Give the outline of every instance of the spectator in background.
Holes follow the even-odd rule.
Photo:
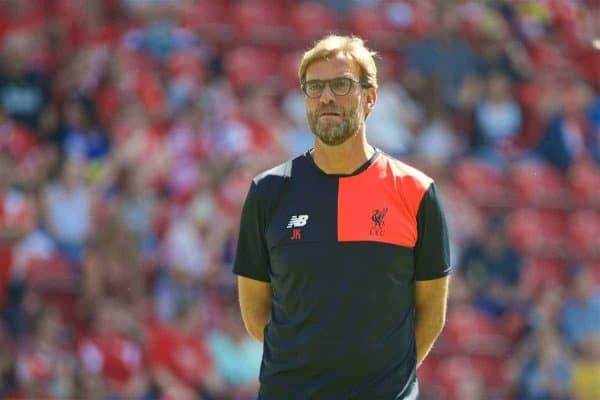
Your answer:
[[[442,102],[446,106],[454,106],[459,89],[464,79],[471,75],[479,74],[480,62],[477,56],[459,35],[459,15],[456,5],[444,3],[435,7],[435,24],[437,28],[433,32],[433,36],[417,43],[408,50],[408,65],[410,78],[420,81],[438,80],[441,85]]]
[[[145,256],[152,252],[156,249],[156,243],[157,239],[152,229],[153,210],[156,203],[156,197],[152,190],[148,190],[143,184],[142,178],[132,166],[124,166],[117,171],[113,189],[117,197],[116,201],[118,217],[123,221],[125,228],[131,232],[135,237],[137,241],[137,248]]]
[[[86,242],[91,234],[92,226],[93,197],[91,188],[87,184],[85,178],[85,167],[78,161],[68,160],[63,163],[60,172],[59,179],[47,185],[45,193],[46,215],[47,227],[52,236],[57,242],[60,249],[67,257],[74,267],[78,265],[81,260]]]
[[[512,96],[510,82],[505,75],[495,73],[488,76],[485,96],[476,106],[474,115],[475,123],[472,143],[480,156],[493,163],[502,165],[507,161],[506,156],[510,155],[510,150],[514,147],[514,142],[520,133],[522,121],[520,106]]]
[[[430,111],[430,117],[425,119],[429,121],[421,128],[415,141],[414,154],[432,167],[437,167],[436,171],[440,171],[462,152],[463,149],[452,125],[449,113],[442,108],[433,107]]]
[[[31,60],[33,47],[33,38],[25,33],[16,33],[5,39],[0,58],[0,107],[4,108],[13,119],[34,129],[38,126],[39,118],[46,106],[48,99],[47,78],[31,68],[29,64]]]
[[[16,359],[18,352],[14,341],[10,337],[7,330],[4,327],[3,321],[0,321],[0,346],[3,350],[0,354],[0,398],[6,398],[17,390],[18,384],[16,377]]]
[[[237,308],[237,304],[232,302],[224,308],[221,323],[219,329],[213,331],[209,337],[208,343],[217,369],[225,381],[234,391],[245,399],[255,398],[258,388],[258,379],[263,347],[256,341],[247,335]]]
[[[569,391],[569,385],[571,377],[571,363],[566,352],[554,328],[550,325],[537,330],[526,343],[527,355],[522,369],[519,373],[519,400],[566,400],[570,398]]]
[[[204,167],[198,165],[203,162],[210,148],[211,137],[205,109],[198,103],[190,104],[181,111],[170,130],[166,144],[168,149],[169,165],[170,170],[167,179],[167,184],[170,195],[178,202],[187,202],[199,190],[206,186],[206,172]]]
[[[41,317],[36,322],[30,343],[23,343],[21,351],[17,361],[17,376],[23,389],[21,395],[30,398],[52,397],[57,398],[67,398],[75,396],[75,361],[69,352],[68,331],[57,311],[52,309],[45,309]]]
[[[16,164],[12,158],[4,152],[0,152],[0,310],[2,314],[2,322],[8,323],[7,327],[12,334],[20,333],[20,323],[19,310],[23,292],[22,280],[15,278],[13,267],[15,259],[15,249],[31,230],[35,223],[31,200],[28,195],[14,186],[14,172]]]
[[[280,136],[276,133],[281,130],[281,123],[275,100],[275,93],[273,89],[264,85],[256,85],[247,87],[241,97],[241,116],[240,121],[250,133],[251,145],[250,153],[262,153],[261,158],[281,158],[286,155],[284,151],[284,145],[281,140]],[[272,117],[268,119],[264,118],[265,114]]]
[[[309,128],[306,123],[306,113],[304,105],[304,98],[297,90],[295,86],[284,95],[282,103],[282,111],[284,119],[286,123],[282,132],[282,135],[285,148],[290,155],[298,155],[303,153],[312,147],[313,143],[313,136]]]
[[[520,277],[521,265],[521,256],[507,243],[503,220],[499,216],[490,220],[486,232],[482,233],[475,241],[468,245],[462,256],[460,273],[477,293],[476,303],[484,310],[494,315],[502,314],[516,299]]]
[[[550,327],[557,330],[560,325],[561,312],[562,310],[564,299],[564,292],[558,286],[552,290],[544,290],[539,296],[535,297],[533,293],[528,293],[533,299],[531,307],[527,311],[528,315],[526,315],[527,319],[526,323],[530,330],[535,331],[547,329]]]
[[[573,368],[571,392],[574,400],[581,400],[596,399],[600,398],[600,379],[597,378],[600,376],[600,335],[596,334],[586,340],[585,346],[579,357],[576,360]]]
[[[392,155],[398,156],[406,154],[412,150],[415,134],[423,119],[424,110],[414,101],[400,83],[396,79],[393,69],[392,60],[380,59],[378,65],[378,76],[379,82],[377,106],[372,113],[372,117],[366,121],[368,134],[373,145]]]
[[[64,105],[64,135],[63,150],[69,159],[97,161],[105,158],[108,154],[110,147],[109,139],[100,128],[95,120],[93,106],[89,101],[82,99],[72,99]]]
[[[79,361],[83,368],[84,377],[89,373],[91,382],[96,377],[101,377],[108,395],[118,399],[125,398],[143,398],[149,395],[151,390],[144,360],[144,351],[139,322],[132,309],[124,303],[105,298],[93,312],[93,319],[91,328],[78,338],[77,344]]]
[[[531,77],[533,73],[533,69],[525,47],[515,38],[511,34],[509,21],[514,20],[514,10],[510,4],[505,3],[500,5],[496,9],[493,7],[488,7],[483,10],[483,15],[478,25],[478,54],[481,58],[483,73],[487,75],[496,73],[507,76],[512,82],[521,82]]]
[[[201,309],[197,306],[183,305],[176,311],[178,312],[175,323],[154,325],[149,327],[149,333],[148,354],[153,376],[163,394],[174,398],[209,399],[222,392],[224,388],[220,378],[216,373],[214,362],[210,354],[203,332]]]
[[[30,282],[35,281],[41,283],[45,283],[52,282],[56,284],[55,278],[66,278],[61,274],[61,276],[53,275],[59,272],[47,267],[56,266],[58,271],[63,264],[63,259],[54,241],[41,224],[37,226],[31,229],[28,233],[18,244],[14,249],[13,260],[11,267],[11,274],[14,281],[21,280]],[[41,213],[41,192],[37,191],[31,195],[34,206],[33,218],[37,222]]]
[[[134,236],[124,225],[123,221],[118,218],[113,217],[98,228],[87,246],[82,265],[83,269],[83,297],[86,302],[87,312],[92,313],[96,304],[107,298],[115,299],[129,306],[139,306],[143,301],[143,296],[145,292],[145,277],[141,267],[138,247]]]
[[[192,303],[202,292],[202,287],[208,274],[211,260],[210,251],[206,245],[207,231],[202,228],[192,216],[190,208],[184,210],[174,211],[175,215],[172,219],[164,239],[164,268],[159,273],[155,288],[156,307],[159,318],[164,321],[172,321],[180,308]]]
[[[600,291],[595,283],[591,270],[585,266],[581,266],[574,271],[571,280],[569,288],[569,296],[565,302],[562,310],[561,323],[562,333],[567,344],[581,351],[583,346],[588,339],[600,335]]]
[[[199,38],[188,29],[175,25],[172,20],[174,19],[172,14],[167,11],[161,18],[150,19],[146,25],[141,29],[136,29],[137,27],[128,31],[124,37],[125,44],[129,47],[142,50],[153,56],[158,61],[163,61],[173,52],[177,50],[189,49],[194,46],[199,46]],[[140,2],[135,2],[142,6]]]
[[[589,112],[593,99],[590,87],[583,81],[577,81],[567,88],[563,95],[562,113],[552,116],[537,148],[537,153],[544,159],[558,168],[565,170],[578,160],[591,159],[600,165],[600,133],[593,127]]]
[[[55,104],[51,103],[44,111],[40,117],[39,125],[36,136],[40,141],[42,143],[50,145],[53,150],[61,148],[62,144],[64,141],[64,131],[61,127],[58,108]]]

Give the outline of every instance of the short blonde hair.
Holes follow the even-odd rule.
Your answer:
[[[355,36],[347,36],[329,35],[316,42],[312,48],[304,53],[299,68],[298,75],[301,83],[305,82],[306,72],[309,66],[314,62],[329,59],[341,53],[350,57],[356,61],[360,68],[360,76],[359,80],[364,84],[374,88],[378,88],[377,77],[377,70],[374,58],[377,54],[365,46],[363,39]]]

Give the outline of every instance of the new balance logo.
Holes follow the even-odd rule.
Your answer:
[[[297,215],[299,216],[293,215],[295,216],[292,216],[287,226],[287,228],[300,227],[302,227],[306,225],[309,217],[308,215]]]

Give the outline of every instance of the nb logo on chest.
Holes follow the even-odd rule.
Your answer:
[[[302,233],[300,227],[304,227],[307,223],[309,216],[307,215],[293,215],[290,219],[288,223],[287,228],[294,228],[291,235],[290,240],[300,240]]]
[[[292,216],[288,223],[287,228],[293,228],[302,227],[306,225],[309,217],[308,215],[295,215],[293,216]]]

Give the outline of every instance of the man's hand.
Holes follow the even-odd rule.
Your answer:
[[[272,293],[270,283],[256,280],[240,276],[238,276],[238,289],[241,313],[244,324],[249,334],[258,340],[262,343],[264,340],[264,329],[270,318],[271,312],[271,307]]]

